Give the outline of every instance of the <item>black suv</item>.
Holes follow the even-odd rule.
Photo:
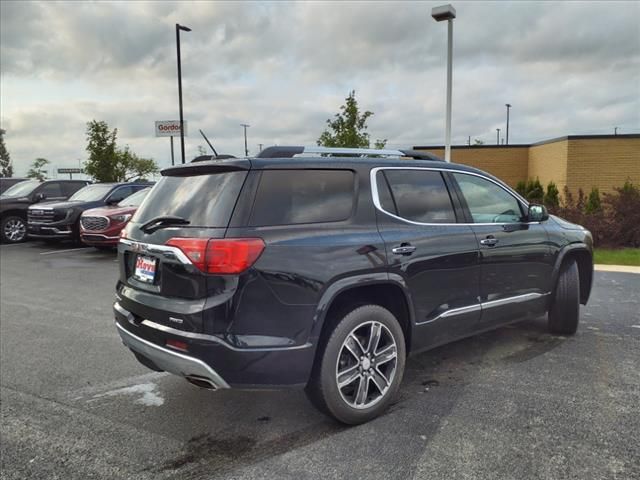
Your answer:
[[[314,405],[344,423],[357,424],[377,416],[388,406],[402,379],[406,356],[509,323],[546,314],[551,332],[571,334],[577,330],[580,303],[587,304],[593,277],[591,234],[583,228],[547,214],[543,206],[531,205],[499,179],[471,167],[447,163],[415,151],[328,149],[316,147],[269,147],[256,158],[201,162],[166,169],[123,233],[119,246],[120,275],[114,308],[117,331],[140,362],[152,369],[176,374],[203,388],[304,387]],[[316,154],[309,158],[294,157],[304,153]]]
[[[141,189],[149,187],[150,183],[97,183],[88,186],[78,191],[65,202],[48,202],[32,206],[28,210],[28,235],[33,238],[49,240],[59,239],[80,242],[80,231],[79,220],[81,215],[85,210],[101,206],[116,204]]]
[[[0,197],[0,234],[2,241],[9,243],[15,243],[23,241],[27,235],[27,210],[30,205],[47,200],[64,200],[91,182],[84,180],[52,180],[41,182],[34,179],[17,183],[6,190]]]

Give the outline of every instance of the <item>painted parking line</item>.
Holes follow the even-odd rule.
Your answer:
[[[40,255],[50,255],[60,253],[77,252],[87,250],[91,250],[94,248],[92,247],[84,247],[80,248],[76,248],[61,250],[56,250],[45,252],[41,252]]]

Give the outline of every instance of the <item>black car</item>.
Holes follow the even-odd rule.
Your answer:
[[[314,405],[344,423],[357,424],[377,416],[389,405],[403,377],[406,356],[509,323],[546,314],[551,332],[573,334],[578,326],[580,304],[587,304],[592,284],[592,236],[586,229],[549,215],[543,206],[531,205],[500,180],[477,169],[432,159],[430,155],[409,151],[324,149],[315,147],[269,147],[256,158],[201,162],[168,168],[125,229],[119,245],[120,274],[114,307],[117,329],[125,345],[150,369],[174,373],[203,388],[259,388],[304,387]],[[316,157],[296,158],[295,154],[312,153]]]
[[[49,240],[71,240],[80,243],[80,228],[79,224],[80,216],[85,210],[102,206],[116,204],[137,191],[149,187],[150,183],[96,183],[79,190],[67,200],[62,202],[48,202],[36,205],[28,209],[28,235],[33,238]]]
[[[67,199],[76,192],[90,183],[85,180],[50,180],[42,182],[35,180],[29,180],[20,182],[7,189],[0,197],[0,234],[2,241],[9,243],[15,243],[23,241],[27,235],[27,210],[30,205],[48,200],[54,200],[58,201]]]
[[[29,179],[25,178],[13,177],[0,177],[0,195],[1,195],[8,189],[18,183],[29,180]]]

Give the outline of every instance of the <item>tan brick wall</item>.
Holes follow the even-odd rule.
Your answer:
[[[612,192],[614,187],[622,186],[628,180],[640,186],[640,138],[592,138],[588,139],[567,139],[539,145],[534,145],[528,148],[501,147],[452,148],[452,162],[466,164],[490,172],[514,188],[518,181],[538,178],[545,188],[551,180],[555,182],[561,193],[567,185],[575,196],[580,187],[587,195],[593,187],[597,187],[601,193]],[[424,150],[444,158],[444,148],[422,149]]]
[[[527,179],[528,163],[528,148],[504,147],[495,147],[497,148],[486,147],[472,148],[456,148],[451,151],[451,162],[463,164],[478,168],[488,172],[502,180],[514,188],[518,181]],[[444,149],[424,150],[444,158]]]
[[[567,183],[567,172],[568,142],[566,139],[561,141],[533,146],[529,148],[529,158],[527,179],[539,179],[545,189],[550,181],[554,181],[561,193]]]
[[[580,187],[587,195],[593,187],[597,187],[601,194],[605,192],[613,192],[613,188],[622,186],[627,179],[636,185],[640,185],[640,138],[623,138],[621,139],[598,139],[570,140],[568,148],[568,158],[567,179],[569,188],[575,195]]]

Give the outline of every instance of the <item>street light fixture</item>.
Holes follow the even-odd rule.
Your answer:
[[[507,103],[507,104],[504,105],[507,107],[507,112],[506,131],[506,143],[508,146],[509,142],[509,111],[512,105]]]
[[[182,163],[185,164],[184,128],[183,112],[182,93],[181,56],[180,41],[180,31],[190,32],[191,28],[177,24],[175,25],[176,33],[177,60],[179,104],[179,111],[181,146],[181,153]]]
[[[432,17],[438,22],[447,20],[448,24],[448,36],[447,59],[447,85],[446,116],[445,139],[445,162],[451,162],[451,120],[452,98],[452,53],[453,31],[453,19],[456,18],[456,11],[452,5],[448,4],[443,6],[434,7],[432,10]]]
[[[247,124],[239,124],[243,127],[244,131],[244,138],[245,152],[245,156],[248,157],[248,153],[247,134],[247,128],[249,128],[251,126]]]

